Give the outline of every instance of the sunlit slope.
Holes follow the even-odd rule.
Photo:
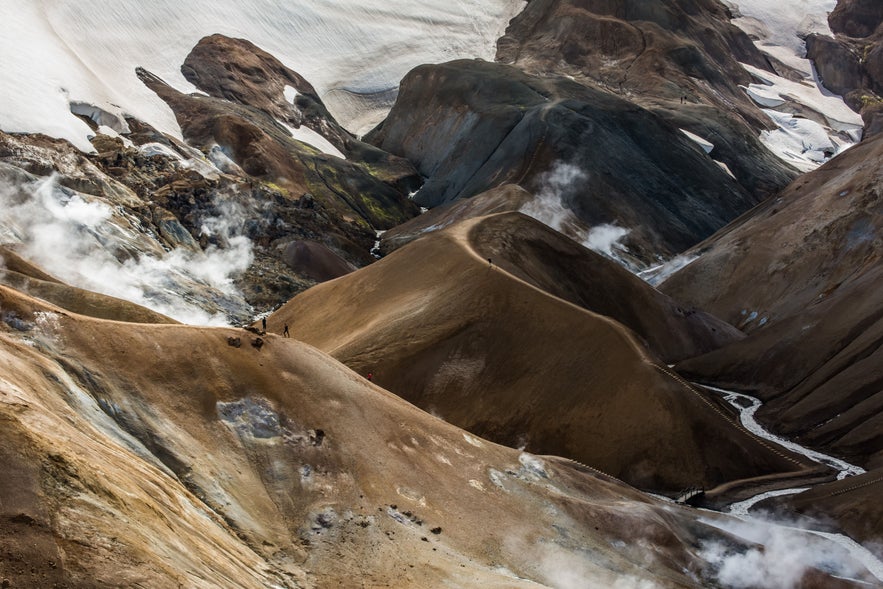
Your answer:
[[[627,327],[556,297],[479,257],[470,240],[487,220],[466,222],[415,241],[369,267],[302,293],[269,318],[269,330],[279,333],[287,321],[293,336],[324,350],[363,375],[372,372],[376,383],[457,425],[500,443],[575,458],[639,486],[675,492],[692,485],[711,487],[724,481],[795,469],[797,465],[758,442],[684,384],[670,377]]]
[[[68,314],[0,286],[0,304],[31,325],[23,331],[4,323],[1,331],[0,452],[3,462],[0,544],[9,556],[0,570],[13,586],[288,587],[350,586],[355,578],[398,587],[485,587],[560,586],[565,571],[597,586],[622,586],[699,587],[703,566],[690,547],[701,537],[724,539],[683,510],[656,503],[622,484],[560,460],[530,456],[474,438],[370,384],[324,354],[299,342],[270,335],[259,349],[248,331],[167,325],[129,325]]]

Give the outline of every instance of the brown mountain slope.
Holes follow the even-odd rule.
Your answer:
[[[651,287],[613,261],[584,247],[541,224],[520,214],[494,216],[476,225],[470,233],[470,244],[481,257],[493,259],[496,264],[511,274],[551,294],[594,312],[614,319],[634,331],[664,362],[673,362],[705,352],[742,339],[745,335],[731,326],[703,312],[682,307],[675,301]]]
[[[837,525],[853,538],[867,545],[879,546],[883,538],[883,503],[879,500],[883,493],[883,470],[878,469],[859,476],[818,486],[808,491],[789,498],[785,504],[796,511],[813,517],[833,519]]]
[[[381,251],[386,254],[430,232],[442,229],[462,220],[503,212],[517,211],[532,199],[533,195],[516,184],[505,184],[467,199],[460,200],[431,209],[416,217],[396,226],[383,234],[381,240]]]
[[[859,276],[880,263],[883,193],[883,178],[879,163],[883,157],[883,138],[874,138],[848,150],[827,164],[795,181],[777,196],[766,201],[707,240],[688,251],[686,255],[701,254],[700,258],[673,275],[659,289],[688,304],[696,305],[749,332],[758,328],[763,317],[769,325],[820,300],[840,292]],[[757,312],[753,320],[747,319],[751,312]]]
[[[883,349],[883,310],[878,291],[883,277],[883,214],[883,178],[879,165],[883,152],[883,138],[873,138],[853,148],[816,171],[795,182],[778,197],[768,201],[690,252],[702,255],[661,285],[661,290],[682,301],[701,307],[749,331],[748,339],[679,365],[678,370],[694,378],[756,392],[768,403],[759,413],[778,431],[873,467],[883,461],[883,428],[879,417],[883,402],[883,373],[880,360]]]
[[[796,468],[795,464],[749,436],[695,392],[664,372],[623,325],[551,295],[498,267],[492,267],[472,249],[471,239],[487,220],[466,222],[416,241],[371,266],[301,294],[270,317],[269,328],[278,333],[287,322],[294,336],[322,349],[363,374],[372,372],[380,385],[466,429],[506,445],[526,445],[532,451],[557,454],[581,460],[636,485],[672,492],[690,485],[712,486],[725,481]]]
[[[0,420],[0,455],[5,470],[0,482],[0,575],[13,586],[294,587],[352,586],[353,582],[396,587],[515,587],[558,586],[570,575],[595,586],[701,587],[710,572],[692,548],[705,539],[744,551],[747,545],[695,520],[692,511],[658,503],[617,482],[563,460],[528,455],[474,438],[365,381],[319,351],[296,341],[268,335],[260,348],[249,344],[247,331],[167,325],[128,326],[65,313],[1,286],[2,307],[30,320],[37,313],[54,314],[57,320],[25,335],[0,323]],[[228,337],[243,339],[241,347],[228,345]]]

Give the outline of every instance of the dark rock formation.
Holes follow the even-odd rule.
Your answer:
[[[469,197],[511,181],[538,195],[557,184],[558,197],[587,225],[614,223],[632,230],[625,244],[640,258],[651,261],[657,255],[670,255],[691,246],[758,202],[758,198],[744,189],[672,123],[603,89],[588,87],[567,79],[532,77],[513,67],[474,60],[462,60],[440,65],[422,66],[409,73],[403,81],[398,99],[388,119],[369,137],[377,146],[413,161],[427,180],[413,200],[430,207]],[[564,186],[555,175],[564,166],[573,179]]]
[[[758,200],[782,188],[794,177],[794,173],[757,141],[758,131],[770,127],[769,118],[760,111],[741,88],[753,81],[740,62],[788,75],[779,64],[771,64],[744,33],[729,22],[730,14],[720,2],[709,0],[625,0],[617,3],[604,0],[533,0],[512,22],[498,44],[497,59],[539,76],[566,75],[583,84],[599,86],[656,113],[674,124],[714,143],[713,157],[729,166],[738,183]]]
[[[854,47],[830,37],[816,34],[808,35],[806,40],[807,56],[814,61],[820,77],[825,87],[834,92],[845,96],[856,89],[868,86],[869,80],[862,63],[862,57]]]
[[[833,32],[851,37],[860,38],[867,37],[873,34],[883,22],[883,4],[876,0],[838,0],[837,5],[829,15],[828,22]]]
[[[836,8],[829,16],[829,23],[836,38],[812,34],[807,39],[807,57],[814,61],[824,86],[842,95],[849,106],[862,114],[865,125],[865,137],[871,136],[883,131],[883,40],[883,4],[872,0],[839,0]]]

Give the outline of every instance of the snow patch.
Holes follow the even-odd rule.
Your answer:
[[[751,84],[746,90],[749,96],[761,107],[777,107],[791,101],[816,112],[828,123],[826,127],[812,120],[766,108],[762,109],[777,126],[777,130],[761,132],[761,141],[779,157],[802,171],[811,171],[835,155],[850,147],[861,139],[863,124],[861,117],[846,106],[841,97],[833,94],[821,87],[816,76],[803,82],[794,82],[746,64],[741,64],[764,84]],[[837,133],[844,133],[849,140],[841,138]]]
[[[286,84],[283,90],[283,95],[286,101],[293,104],[296,98],[299,94],[297,90],[293,87]]]
[[[767,0],[727,0],[723,2],[732,8],[735,17],[733,23],[753,38],[758,39],[755,43],[760,50],[806,75],[810,73],[808,62],[805,58],[805,37],[812,33],[833,36],[827,22],[827,14],[836,7],[837,0],[778,0],[774,2]]]
[[[119,118],[128,113],[181,140],[181,130],[170,108],[135,76],[135,67],[142,66],[186,94],[197,91],[179,72],[185,57],[202,37],[216,33],[248,39],[309,80],[334,114],[341,102],[336,95],[368,96],[368,100],[348,112],[349,118],[337,117],[344,125],[372,110],[381,117],[387,112],[402,76],[416,65],[476,57],[492,60],[508,21],[522,10],[525,0],[459,0],[453,3],[428,3],[417,0],[398,1],[393,9],[380,0],[315,0],[307,4],[261,0],[118,0],[112,3],[101,0],[31,0],[26,2],[0,1],[0,20],[5,28],[0,40],[0,85],[4,90],[0,111],[0,129],[9,132],[39,132],[69,140],[80,149],[91,153],[90,128],[69,110],[72,102],[92,105]]]
[[[690,139],[700,146],[706,154],[710,153],[714,150],[714,145],[707,140],[685,129],[681,128],[680,131]]]
[[[335,156],[346,160],[346,156],[324,137],[313,130],[303,125],[298,128],[293,127],[280,120],[276,121],[289,132],[293,138],[310,146],[325,154]]]

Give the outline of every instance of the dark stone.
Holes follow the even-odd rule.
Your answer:
[[[816,34],[812,34],[807,37],[806,42],[807,57],[814,62],[823,84],[828,89],[838,94],[844,95],[853,90],[865,86],[865,75],[858,56],[845,44],[833,38]]]
[[[677,253],[696,243],[757,203],[763,195],[751,195],[670,122],[609,92],[557,77],[541,78],[530,76],[512,67],[475,60],[462,60],[439,65],[419,66],[403,79],[399,97],[387,120],[370,135],[376,146],[414,161],[427,180],[414,199],[427,208],[473,196],[510,181],[538,195],[555,183],[550,177],[559,166],[574,166],[580,173],[561,192],[563,203],[588,225],[614,222],[631,230],[625,244],[640,257]],[[793,175],[784,173],[770,183],[774,188],[787,182]]]
[[[832,31],[856,38],[863,38],[872,35],[880,26],[883,21],[883,3],[878,0],[838,0],[837,5],[827,18]]]

